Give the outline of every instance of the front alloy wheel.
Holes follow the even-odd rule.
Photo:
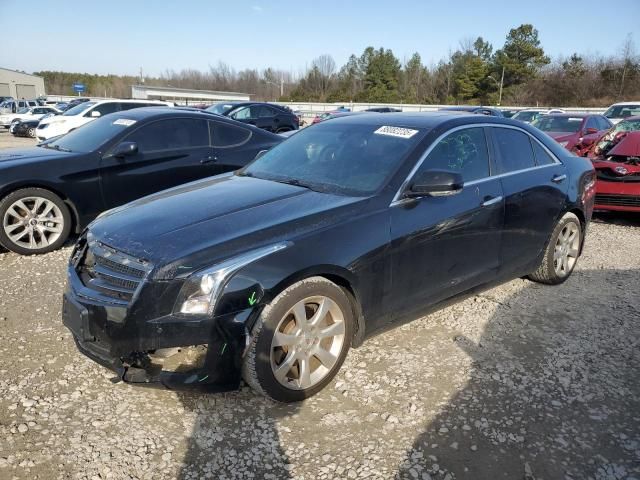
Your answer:
[[[342,288],[322,277],[312,277],[291,285],[264,308],[252,332],[252,341],[243,362],[243,378],[255,390],[279,401],[286,402],[299,401],[314,395],[330,382],[341,366],[350,346],[354,317],[351,302]]]
[[[47,190],[35,189],[25,189],[14,192],[0,201],[0,217],[2,224],[0,231],[0,243],[6,248],[20,254],[34,254],[45,253],[57,249],[62,245],[69,235],[71,219],[68,208],[60,198]]]

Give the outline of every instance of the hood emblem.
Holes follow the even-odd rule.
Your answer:
[[[618,166],[614,169],[616,173],[618,173],[622,175],[626,175],[628,172],[627,168],[626,168],[622,166]]]

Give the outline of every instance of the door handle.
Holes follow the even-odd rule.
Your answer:
[[[501,196],[497,196],[493,197],[489,196],[485,196],[481,206],[484,207],[490,206],[498,203],[502,201],[503,197]]]
[[[567,177],[566,173],[561,175],[554,175],[551,180],[552,182],[556,183],[560,183],[566,179]]]
[[[218,160],[217,156],[209,156],[200,160],[200,164],[205,164],[214,163]]]

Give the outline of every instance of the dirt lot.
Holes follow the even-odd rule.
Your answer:
[[[571,279],[559,287],[547,287],[519,279],[367,341],[363,347],[351,351],[340,374],[330,386],[313,399],[297,405],[278,405],[255,395],[245,386],[238,392],[216,395],[181,393],[114,384],[111,373],[80,355],[59,318],[69,248],[43,256],[29,258],[0,252],[0,478],[33,479],[297,478],[456,479],[613,479],[640,480],[640,297],[640,219],[607,215],[591,225],[585,253]],[[1,132],[0,146],[7,145],[7,133]]]

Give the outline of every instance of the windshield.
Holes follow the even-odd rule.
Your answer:
[[[63,113],[63,116],[71,116],[78,115],[85,111],[92,106],[97,102],[84,102],[80,104],[67,110]]]
[[[540,114],[539,112],[527,111],[521,111],[517,113],[512,117],[512,118],[516,120],[527,122],[531,121],[539,116]]]
[[[118,114],[111,114],[88,123],[43,146],[47,148],[53,148],[65,151],[85,153],[91,152],[96,150],[106,142],[122,131],[136,123],[135,120],[124,118]]]
[[[617,105],[611,106],[604,114],[607,118],[614,119],[619,119],[628,117],[633,116],[640,115],[640,104],[635,105]]]
[[[542,116],[532,122],[532,125],[545,132],[569,132],[573,133],[579,130],[583,120],[581,117],[564,117]]]
[[[227,111],[233,107],[235,105],[232,103],[218,103],[216,104],[211,106],[204,110],[217,114],[222,115]]]
[[[406,156],[425,134],[421,130],[373,125],[363,125],[339,122],[328,122],[301,131],[265,154],[245,168],[240,174],[286,183],[297,183],[315,190],[356,196],[371,194],[380,188],[400,165]]]
[[[640,119],[636,120],[626,120],[622,121],[615,126],[613,130],[615,132],[636,131],[640,130]]]

